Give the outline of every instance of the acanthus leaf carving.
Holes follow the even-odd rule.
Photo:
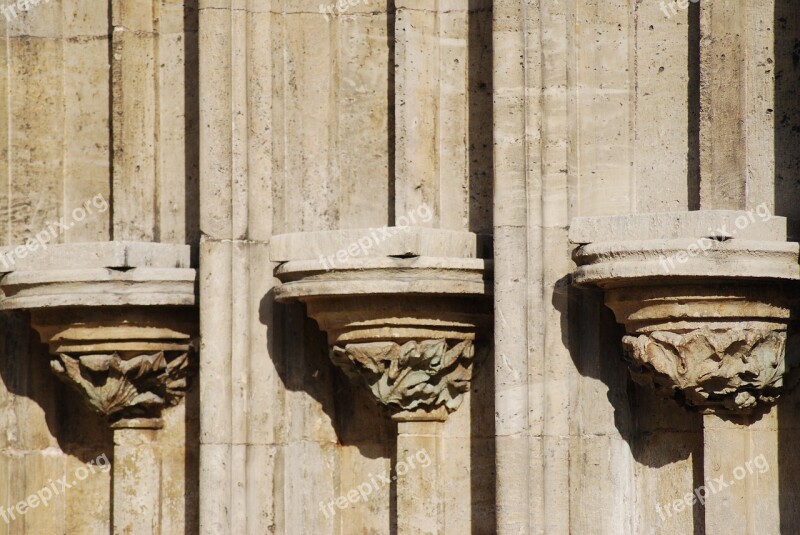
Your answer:
[[[114,420],[158,416],[163,408],[176,405],[186,393],[189,362],[189,352],[173,351],[160,351],[152,354],[141,354],[125,359],[117,353],[72,355],[61,353],[51,361],[51,369],[61,380],[81,393],[93,410]]]
[[[332,347],[331,359],[352,381],[364,383],[380,403],[395,411],[422,411],[431,412],[442,409],[452,413],[461,405],[463,394],[469,390],[475,352],[472,340],[465,340],[450,344],[444,339],[437,340],[407,341],[401,345],[393,341],[356,343]]]
[[[654,387],[665,394],[682,397],[687,404],[703,412],[742,414],[750,412],[758,405],[772,403],[777,399],[784,385],[786,332],[753,328],[711,330],[707,327],[685,332],[656,331],[636,336],[625,336],[623,340],[626,355],[631,365],[631,374],[636,382]]]

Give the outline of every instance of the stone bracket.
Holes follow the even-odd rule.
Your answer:
[[[385,243],[371,255],[349,257],[340,267],[332,265],[331,255],[348,249],[347,240],[358,243],[359,230],[277,236],[273,240],[273,260],[281,261],[274,273],[283,283],[274,291],[278,302],[299,301],[305,303],[308,313],[328,335],[331,359],[354,383],[367,388],[375,400],[399,421],[442,421],[459,407],[470,385],[474,367],[489,345],[491,326],[491,260],[476,257],[486,249],[474,234],[429,229],[398,230],[397,241]],[[425,255],[438,250],[464,253],[458,257],[439,257]],[[381,255],[389,251],[404,252],[402,257]]]
[[[61,380],[81,393],[95,411],[108,417],[114,424],[123,420],[146,419],[158,419],[162,409],[178,404],[186,393],[189,362],[188,352],[170,354],[161,351],[153,354],[141,354],[126,359],[118,354],[94,354],[76,355],[60,354],[51,361],[51,369]]]
[[[15,266],[15,270],[4,274],[0,280],[0,309],[30,311],[32,325],[52,354],[51,368],[60,379],[80,393],[92,409],[107,417],[114,427],[158,428],[162,426],[161,411],[176,404],[184,397],[192,365],[198,326],[196,302],[196,271],[189,266],[189,247],[184,245],[126,242],[108,242],[100,244],[67,244],[51,246],[37,257]]]
[[[393,341],[360,343],[332,347],[331,360],[355,383],[362,383],[369,389],[376,400],[396,413],[413,413],[419,411],[434,413],[443,408],[445,414],[455,411],[461,404],[464,395],[469,389],[473,371],[475,349],[471,340],[464,340],[451,343],[444,339],[437,340],[409,341],[401,345]]]
[[[688,408],[702,412],[736,417],[767,408],[794,382],[787,380],[792,369],[798,365],[795,348],[786,340],[795,327],[800,275],[798,244],[787,241],[787,220],[773,216],[757,222],[751,213],[725,210],[575,219],[570,230],[570,239],[579,245],[573,256],[578,266],[572,281],[578,286],[603,288],[605,303],[627,330],[622,342],[633,379],[679,401]],[[728,229],[722,237],[716,229]]]

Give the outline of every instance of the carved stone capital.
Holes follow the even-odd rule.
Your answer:
[[[346,262],[333,261],[341,251],[349,251],[367,229],[276,236],[273,240],[273,260],[280,262],[274,274],[284,283],[275,289],[274,296],[278,302],[300,301],[306,305],[307,312],[327,334],[331,359],[355,384],[365,386],[377,402],[388,410],[396,421],[443,421],[459,407],[470,385],[477,356],[489,352],[479,350],[490,345],[492,320],[491,289],[492,260],[481,258],[485,248],[475,234],[433,229],[413,229],[396,233],[397,240],[376,244],[376,250],[349,257]]]
[[[178,404],[186,393],[189,362],[189,352],[169,351],[149,354],[138,354],[126,357],[116,353],[71,355],[62,353],[51,359],[51,369],[64,382],[79,392],[96,412],[109,418],[112,423],[137,419],[159,419],[162,409]]]
[[[636,336],[625,336],[623,340],[626,355],[631,365],[631,375],[637,383],[651,386],[668,396],[674,396],[702,412],[716,412],[745,413],[752,410],[759,404],[769,404],[777,399],[784,385],[786,332],[761,329],[733,329],[715,330],[701,328],[685,333],[656,331]]]
[[[105,416],[114,427],[162,427],[161,414],[163,409],[178,404],[185,394],[190,374],[197,326],[196,309],[189,307],[152,308],[148,307],[112,307],[104,308],[73,307],[53,310],[32,310],[32,326],[38,331],[43,342],[48,344],[52,356],[51,369],[61,380],[80,393],[93,410]]]
[[[59,378],[79,392],[94,410],[108,417],[114,427],[162,427],[161,410],[182,400],[186,388],[198,325],[196,302],[196,273],[190,264],[190,248],[186,245],[117,241],[97,243],[59,244],[15,262],[10,271],[0,275],[0,310],[24,310],[30,313],[31,323],[52,356],[51,368]]]
[[[143,427],[158,428],[162,426],[161,416],[162,410],[178,404],[184,396],[193,366],[196,309],[186,307],[177,307],[170,309],[153,309],[146,307],[110,307],[106,309],[73,308],[54,310],[41,310],[32,312],[32,324],[49,348],[52,356],[51,369],[61,380],[79,393],[94,411],[105,416],[114,427]]]
[[[433,414],[439,412],[445,415],[455,411],[461,404],[464,395],[469,389],[472,376],[475,349],[471,340],[449,342],[443,339],[436,340],[410,341],[401,344],[390,341],[347,344],[343,347],[335,345],[331,351],[331,360],[355,383],[362,383],[369,389],[377,401],[391,410],[395,414],[421,412]]]
[[[746,212],[726,211],[695,212],[574,219],[570,233],[571,240],[579,245],[573,257],[578,265],[574,278],[575,285],[600,287],[604,292],[604,301],[627,332],[622,341],[633,379],[683,403],[690,409],[727,416],[738,416],[768,408],[792,383],[790,371],[797,366],[796,351],[786,339],[795,327],[800,293],[799,244],[787,241],[786,219],[772,216],[756,222]]]

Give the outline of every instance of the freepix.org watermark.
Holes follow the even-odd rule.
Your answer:
[[[738,216],[733,222],[732,226],[729,229],[727,223],[716,229],[708,228],[709,232],[715,237],[707,237],[699,238],[696,242],[689,245],[686,250],[670,256],[660,255],[659,262],[665,273],[670,273],[670,271],[676,267],[676,263],[683,264],[687,262],[690,258],[702,255],[707,256],[707,251],[712,248],[715,241],[719,241],[735,237],[739,230],[743,230],[752,224],[758,222],[765,222],[772,218],[769,208],[766,203],[762,203],[753,210],[752,209]]]
[[[332,270],[337,264],[343,264],[358,256],[367,256],[370,250],[382,242],[395,236],[400,232],[404,231],[419,221],[428,222],[433,218],[433,212],[431,207],[424,203],[407,215],[400,216],[396,221],[397,225],[393,227],[382,227],[374,229],[369,229],[369,232],[354,242],[336,252],[335,254],[328,256],[321,255],[319,259],[325,270]]]
[[[80,222],[93,214],[106,212],[109,208],[109,204],[101,193],[90,199],[85,201],[82,206],[75,208],[71,214],[71,220],[67,222],[67,216],[63,216],[57,221],[49,222],[45,229],[35,234],[34,238],[29,238],[24,245],[20,245],[0,255],[0,269],[12,270],[18,259],[24,258],[40,249],[44,250],[50,242],[73,227],[76,222]]]
[[[74,471],[73,478],[69,482],[67,474],[58,480],[49,480],[48,484],[35,493],[30,495],[26,499],[7,507],[0,506],[0,515],[7,525],[25,515],[32,510],[41,507],[47,507],[53,498],[65,493],[69,489],[76,486],[90,476],[99,472],[108,473],[111,469],[111,463],[104,452],[98,457],[87,464],[79,467]]]
[[[319,13],[324,15],[326,21],[330,20],[330,17],[336,14],[341,14],[347,11],[351,7],[353,7],[359,4],[368,4],[372,0],[339,0],[328,5],[320,4],[319,7]]]
[[[668,19],[669,18],[677,14],[679,9],[682,10],[688,9],[689,5],[699,3],[700,0],[677,0],[669,1],[661,0],[660,5],[662,11]]]
[[[11,22],[17,19],[20,13],[24,13],[29,11],[40,4],[46,4],[50,2],[50,0],[17,0],[16,2],[12,2],[4,5],[0,5],[0,11],[5,17],[7,22]]]
[[[392,482],[397,480],[397,476],[403,476],[412,470],[428,468],[431,464],[432,460],[427,451],[423,448],[395,465],[394,476],[385,472],[375,475],[368,473],[369,480],[358,485],[348,492],[333,499],[326,503],[324,501],[319,504],[320,509],[327,519],[336,514],[335,508],[343,510],[360,502],[366,502],[372,493],[391,485]]]
[[[688,493],[681,499],[677,499],[670,503],[664,505],[657,503],[656,509],[661,518],[662,522],[674,514],[678,514],[691,509],[692,505],[698,502],[704,505],[707,498],[733,486],[738,482],[755,473],[763,474],[770,469],[769,463],[763,454],[750,460],[738,466],[732,471],[732,479],[727,478],[724,474],[718,478],[707,480],[705,484]]]

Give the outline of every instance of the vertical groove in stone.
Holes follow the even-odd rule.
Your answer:
[[[274,180],[273,165],[274,154],[272,140],[277,134],[272,114],[273,108],[273,58],[271,49],[274,19],[271,0],[248,0],[247,54],[249,59],[247,66],[247,109],[249,124],[247,142],[248,147],[247,156],[248,182],[247,211],[248,215],[247,234],[248,239],[266,242],[271,238],[274,224],[274,213],[273,208],[276,203],[272,196],[272,189]]]
[[[568,223],[567,182],[567,148],[573,141],[567,138],[567,95],[560,94],[559,87],[566,87],[567,57],[557,43],[568,43],[571,37],[566,8],[560,8],[552,2],[544,2],[529,23],[536,28],[538,42],[526,42],[525,56],[535,60],[527,67],[538,71],[526,77],[526,88],[539,98],[537,103],[531,98],[525,113],[538,112],[539,117],[529,117],[529,130],[535,125],[537,138],[530,140],[528,162],[538,162],[528,173],[528,254],[529,308],[529,350],[534,356],[529,363],[529,390],[529,403],[534,440],[540,445],[531,456],[531,465],[541,467],[541,478],[531,474],[535,481],[535,494],[541,493],[541,517],[532,519],[532,528],[547,533],[580,532],[585,530],[572,525],[571,493],[570,464],[572,453],[569,437],[572,431],[571,408],[574,365],[563,343],[567,335],[566,328],[559,318],[566,313],[567,301],[565,278],[571,270],[565,229]],[[559,250],[565,251],[563,256],[554,253]]]
[[[12,154],[11,147],[12,116],[11,111],[11,40],[8,30],[8,26],[0,23],[0,109],[3,113],[0,113],[0,242],[4,245],[10,244],[12,235],[11,223],[12,219],[11,210],[11,168],[10,159]]]
[[[241,9],[232,9],[230,13],[231,19],[231,55],[230,59],[231,71],[231,92],[230,113],[232,134],[231,147],[231,211],[232,239],[237,240],[247,239],[248,221],[247,201],[249,176],[248,151],[249,112],[247,107],[248,103],[248,65],[250,60],[247,45],[247,25],[248,11]]]
[[[269,46],[272,70],[271,77],[272,94],[271,98],[273,107],[271,112],[273,129],[277,133],[270,139],[272,156],[272,191],[273,207],[272,218],[274,222],[272,231],[273,235],[289,232],[287,212],[287,197],[286,193],[287,185],[286,153],[287,149],[285,135],[278,135],[286,132],[286,67],[284,59],[285,36],[285,17],[280,15],[276,16],[271,26]]]
[[[250,385],[249,372],[249,348],[247,342],[250,335],[250,321],[249,314],[253,312],[249,302],[250,288],[248,273],[250,269],[249,246],[246,242],[236,241],[232,243],[231,270],[231,322],[231,336],[229,390],[232,396],[230,409],[232,456],[230,471],[231,475],[231,505],[235,504],[230,513],[230,531],[235,534],[246,533],[248,522],[247,509],[240,505],[246,503],[247,478],[246,465],[247,432],[248,424],[247,418],[251,409],[248,403]]]

